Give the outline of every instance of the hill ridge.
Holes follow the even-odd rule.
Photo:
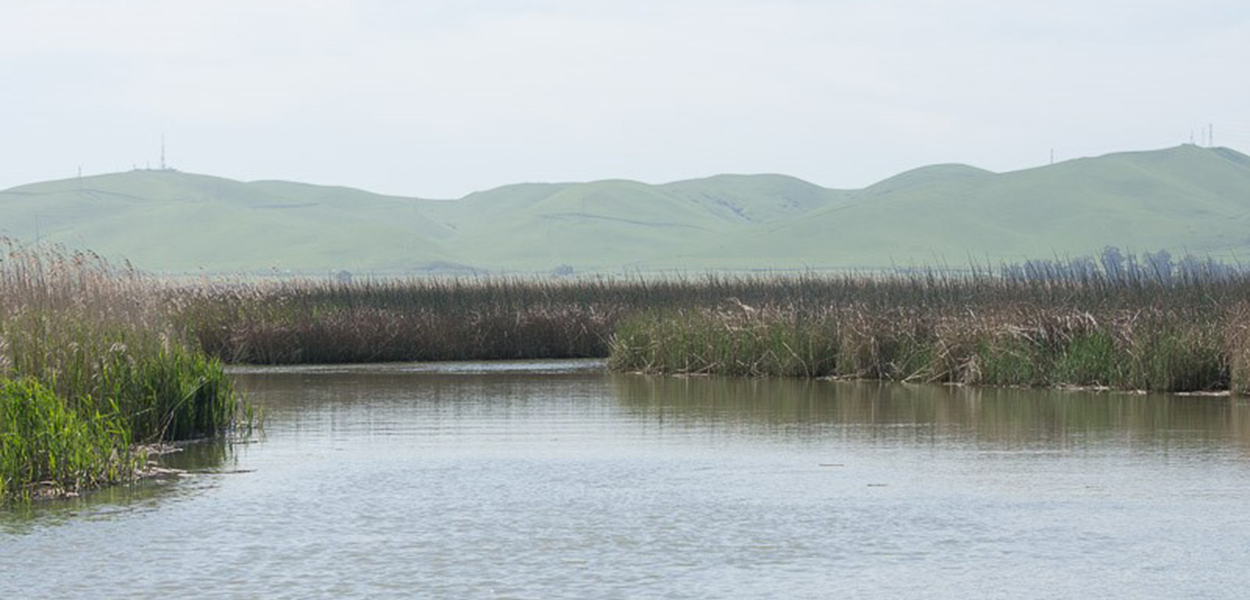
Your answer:
[[[913,168],[860,189],[832,189],[781,173],[721,174],[654,184],[628,179],[552,183],[532,182],[499,186],[450,200],[379,194],[358,188],[269,179],[249,181],[171,170],[138,170],[27,184],[0,191],[0,236],[86,248],[161,272],[323,272],[342,269],[381,273],[477,270],[540,272],[551,270],[613,272],[659,269],[855,268],[969,255],[1017,259],[1065,253],[1087,254],[1107,245],[1225,255],[1250,252],[1250,168],[1250,157],[1231,149],[1186,145],[1157,150],[1118,152],[999,173],[955,162]]]

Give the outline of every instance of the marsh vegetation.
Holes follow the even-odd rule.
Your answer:
[[[147,461],[142,445],[219,435],[248,412],[236,396],[220,362],[205,355],[175,327],[155,283],[127,269],[114,268],[91,253],[22,252],[10,249],[0,263],[0,499],[69,494],[100,485],[131,480]]]
[[[614,370],[659,373],[819,377],[1027,386],[1086,386],[1167,391],[1246,389],[1250,386],[1250,276],[1212,262],[1190,261],[1185,268],[1161,271],[1157,262],[1116,259],[1118,254],[1102,261],[1042,262],[961,273],[926,271],[882,275],[712,276],[655,280],[462,278],[360,281],[204,282],[165,291],[176,322],[206,352],[227,362],[271,364],[606,357]]]
[[[606,357],[612,370],[653,373],[830,378],[1022,386],[1083,386],[1141,390],[1250,392],[1250,275],[1197,260],[1182,269],[1159,270],[1160,261],[1049,262],[960,273],[927,271],[869,275],[721,276],[657,279],[424,278],[373,280],[241,280],[163,281],[111,266],[89,253],[9,251],[0,268],[0,496],[28,496],[43,489],[64,493],[131,478],[143,463],[141,444],[218,435],[249,415],[223,372],[224,363],[287,364]]]
[[[1245,393],[1250,387],[1250,279],[1231,271],[1207,270],[1164,279],[1143,271],[1109,276],[1106,271],[1055,271],[1031,277],[1010,271],[959,276],[916,274],[874,278],[849,278],[802,286],[802,293],[767,299],[753,306],[736,299],[718,306],[644,311],[622,321],[614,338],[610,364],[614,369],[662,373],[796,376],[1024,386],[1085,386],[1164,391],[1232,390]]]

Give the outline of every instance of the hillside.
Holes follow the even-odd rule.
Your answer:
[[[1184,146],[1160,151],[1125,153],[1069,161],[1050,166],[1002,174],[955,169],[905,174],[853,194],[845,204],[819,208],[798,218],[753,231],[739,232],[689,255],[686,259],[715,268],[738,268],[755,264],[760,256],[770,256],[775,267],[852,267],[925,264],[940,260],[962,265],[968,258],[1006,260],[1096,253],[1102,247],[1111,244],[1136,251],[1159,249],[1219,257],[1244,256],[1250,247],[1250,168],[1244,155],[1228,150]]]
[[[1231,150],[1187,145],[1163,150],[1113,154],[1002,174],[954,163],[914,169],[860,190],[831,190],[784,175],[724,175],[657,185],[619,179],[584,183],[527,183],[478,192],[454,201],[379,195],[356,189],[274,181],[245,182],[168,170],[142,170],[25,185],[0,192],[0,236],[91,249],[113,258],[127,258],[141,268],[172,273],[286,271],[316,273],[345,269],[355,272],[393,273],[467,270],[545,272],[564,265],[579,271],[611,272],[673,269],[866,268],[945,261],[961,265],[971,257],[996,260],[1094,253],[1107,244],[1139,251],[1157,249],[1224,256],[1250,254],[1250,157]]]
[[[0,235],[93,250],[112,258],[127,258],[140,268],[166,272],[299,270],[321,272],[328,269],[421,269],[451,258],[436,240],[447,235],[443,226],[414,209],[419,200],[381,196],[355,190],[273,182],[244,183],[221,178],[175,172],[144,170],[28,185],[0,192]]]

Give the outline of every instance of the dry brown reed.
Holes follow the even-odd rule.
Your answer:
[[[1170,391],[1244,389],[1247,375],[1246,309],[1229,311],[1250,292],[1250,281],[1241,276],[1212,281],[1013,280],[989,277],[942,278],[925,275],[843,282],[846,289],[824,301],[807,295],[751,307],[733,298],[718,307],[649,311],[627,319],[618,327],[609,364],[613,369],[663,373],[712,373],[755,376],[776,375],[1029,386],[1089,386]]]
[[[1246,345],[1244,312],[1230,311],[1250,297],[1250,277],[1227,271],[1173,278],[1052,274],[1029,278],[984,272],[953,274],[932,271],[891,275],[708,277],[693,279],[638,280],[410,279],[344,283],[327,281],[233,282],[208,281],[167,290],[167,300],[182,327],[208,352],[230,362],[305,363],[423,360],[610,357],[613,369],[664,372],[803,376],[1021,385],[1074,385],[1171,390],[1221,388],[1245,381],[1247,369],[1237,363]]]
[[[1229,311],[1227,321],[1225,346],[1228,350],[1231,389],[1235,394],[1250,395],[1250,299],[1239,303]]]
[[[187,343],[170,319],[159,284],[127,268],[113,268],[95,254],[48,248],[27,249],[0,240],[0,415],[0,499],[30,492],[31,486],[42,483],[70,491],[132,475],[134,462],[128,458],[133,444],[190,438],[218,434],[233,424],[241,408],[221,366]],[[117,460],[99,460],[99,453],[124,456]],[[83,468],[65,469],[71,463]]]
[[[168,294],[175,318],[203,350],[228,362],[266,364],[596,357],[606,355],[608,337],[625,304],[598,296],[611,290],[592,286],[576,289],[558,283],[511,280],[412,280],[345,284],[305,280],[276,282],[228,283],[208,281],[171,290]],[[589,292],[585,297],[574,297],[577,291]]]

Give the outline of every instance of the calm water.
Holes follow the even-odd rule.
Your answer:
[[[165,461],[192,472],[177,480],[108,491],[81,500],[0,513],[0,598],[340,597],[545,598],[1238,598],[1250,587],[1250,404],[1225,398],[1148,396],[816,382],[654,378],[607,375],[587,363],[518,363],[242,371],[237,378],[267,414],[266,432],[247,443],[194,447]]]

